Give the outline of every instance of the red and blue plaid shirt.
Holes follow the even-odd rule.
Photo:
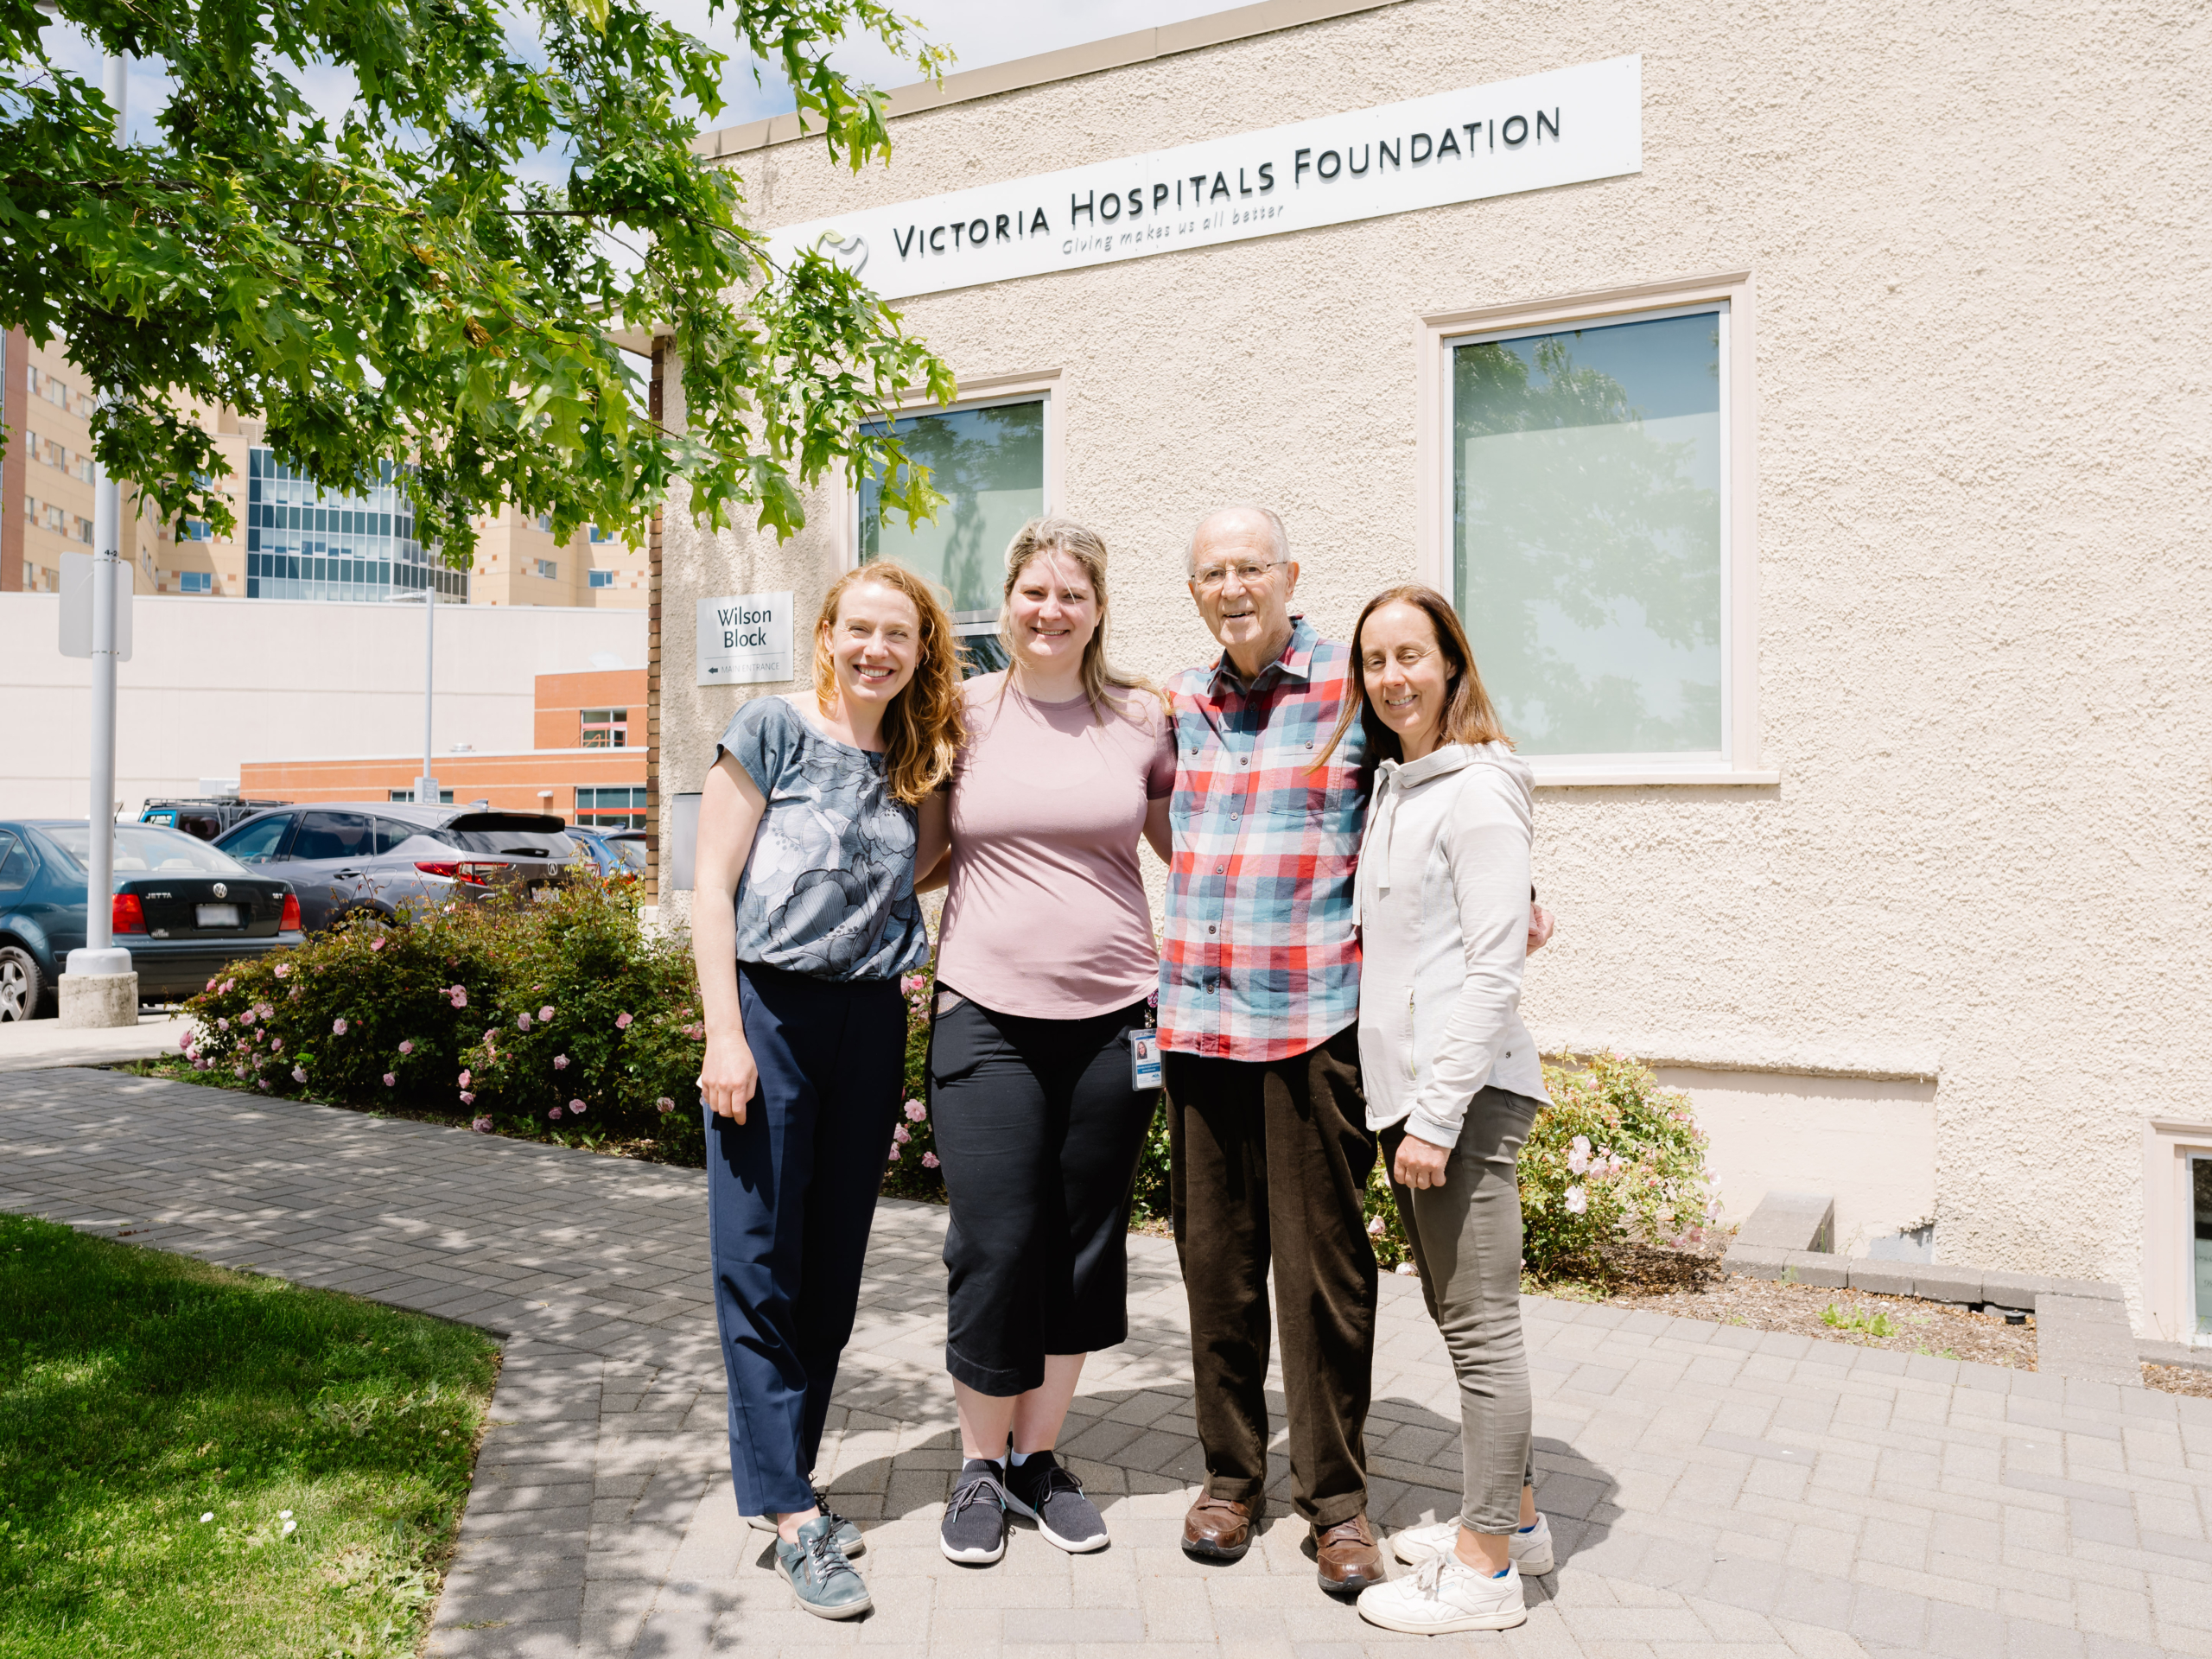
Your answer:
[[[1227,658],[1173,676],[1166,688],[1177,741],[1177,781],[1171,804],[1173,854],[1166,898],[1159,1026],[1163,1049],[1255,1062],[1283,1058],[1313,1049],[1357,1020],[1361,968],[1352,889],[1367,807],[1356,785],[1365,743],[1358,724],[1319,770],[1314,766],[1340,715],[1352,670],[1348,645],[1325,641],[1300,618],[1284,652],[1246,685]]]

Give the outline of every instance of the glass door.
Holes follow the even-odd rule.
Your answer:
[[[2212,1155],[2196,1155],[2190,1160],[2191,1174],[2194,1319],[2194,1340],[2199,1344],[2212,1344]]]

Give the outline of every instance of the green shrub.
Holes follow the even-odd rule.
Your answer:
[[[639,921],[636,883],[577,881],[545,903],[518,904],[501,899],[423,909],[397,927],[359,918],[256,961],[234,963],[185,1006],[197,1027],[187,1058],[208,1079],[266,1094],[428,1111],[479,1127],[588,1141],[645,1135],[695,1163],[704,1154],[695,1084],[704,1048],[687,944],[646,936]]]
[[[1603,1246],[1618,1242],[1684,1245],[1700,1242],[1713,1217],[1705,1162],[1706,1135],[1696,1128],[1688,1096],[1661,1088],[1648,1068],[1617,1055],[1598,1055],[1580,1069],[1549,1066],[1543,1072],[1553,1104],[1538,1114],[1519,1157],[1517,1176],[1523,1223],[1523,1267],[1539,1281],[1569,1273],[1604,1276]],[[1379,1154],[1363,1200],[1368,1231],[1381,1268],[1390,1271],[1411,1261],[1405,1226],[1389,1184],[1389,1172]]]
[[[1617,1054],[1592,1056],[1580,1069],[1547,1065],[1544,1074],[1552,1104],[1539,1114],[1519,1157],[1518,1179],[1522,1212],[1524,1265],[1540,1280],[1572,1270],[1602,1274],[1601,1248],[1614,1242],[1682,1245],[1698,1242],[1714,1215],[1706,1162],[1707,1135],[1696,1127],[1688,1096],[1661,1087],[1648,1067]]]

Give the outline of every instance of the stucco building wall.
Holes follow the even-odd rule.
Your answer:
[[[1276,506],[1303,563],[1299,608],[1340,636],[1367,595],[1417,569],[1416,340],[1422,315],[1722,272],[1749,271],[1756,301],[1758,760],[1777,785],[1547,789],[1537,800],[1537,870],[1562,932],[1531,968],[1526,1011],[1547,1048],[1613,1046],[1667,1063],[1711,1104],[1738,1215],[1767,1184],[1846,1191],[1842,1235],[1911,1225],[1927,1193],[1942,1258],[2150,1286],[2139,1320],[2170,1301],[2186,1235],[2144,1207],[2146,1122],[2212,1122],[2196,1084],[2212,997],[2203,926],[2212,894],[2212,560],[2202,535],[2208,501],[2208,144],[2195,93],[2212,59],[2212,19],[2179,0],[2086,13],[2064,6],[1751,8],[1591,0],[1516,10],[1408,1],[897,119],[893,165],[849,175],[804,141],[735,154],[764,226],[1640,52],[1644,167],[1630,176],[911,299],[901,308],[963,380],[1052,372],[1064,442],[1065,510],[1101,529],[1113,549],[1116,655],[1154,676],[1213,652],[1181,582],[1184,537],[1203,510],[1238,497]],[[662,800],[696,786],[738,691],[690,686],[692,599],[790,586],[802,625],[849,553],[849,497],[822,491],[807,531],[785,548],[668,514],[663,576]]]

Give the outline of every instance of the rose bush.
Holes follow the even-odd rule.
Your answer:
[[[1618,1055],[1603,1054],[1543,1069],[1552,1105],[1538,1114],[1519,1156],[1517,1175],[1523,1224],[1523,1267],[1538,1281],[1577,1274],[1603,1276],[1602,1247],[1618,1242],[1685,1245],[1699,1243],[1717,1214],[1706,1165],[1706,1135],[1696,1127],[1688,1096],[1661,1087],[1649,1068]],[[1403,1225],[1379,1157],[1365,1198],[1366,1224],[1380,1263],[1387,1271],[1411,1260]]]
[[[463,902],[416,912],[403,926],[355,920],[264,958],[230,966],[185,1006],[195,1026],[186,1059],[203,1079],[266,1094],[429,1112],[479,1127],[582,1141],[651,1137],[664,1154],[698,1163],[704,1153],[694,1084],[704,1046],[687,944],[646,936],[639,924],[636,883],[577,881],[545,903]]]

